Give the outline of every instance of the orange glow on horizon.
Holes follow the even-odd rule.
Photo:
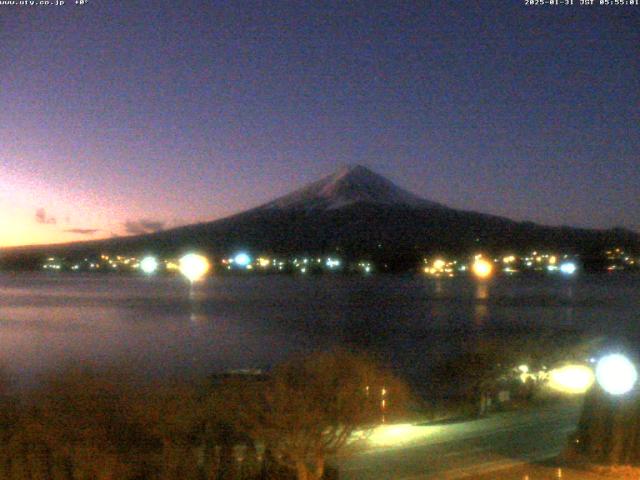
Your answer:
[[[0,248],[66,243],[97,240],[127,235],[124,225],[127,221],[134,221],[149,217],[148,212],[136,207],[137,202],[127,203],[124,198],[116,196],[107,198],[100,196],[95,192],[79,188],[57,188],[37,178],[23,175],[9,169],[0,173]],[[43,208],[49,222],[39,222],[36,218],[36,212]],[[157,219],[170,218],[174,215],[167,212],[156,212]]]
[[[14,204],[8,204],[0,198],[0,248],[64,243],[107,238],[111,236],[107,226],[102,230],[91,235],[71,232],[74,227],[63,220],[56,220],[56,224],[38,223],[35,219],[35,208],[19,207]]]
[[[4,202],[0,202],[0,240],[0,248],[5,247],[10,247],[45,244],[60,243],[73,240],[73,235],[63,233],[59,231],[51,225],[44,225],[36,223],[33,218],[34,211],[27,212],[14,206],[10,209]]]

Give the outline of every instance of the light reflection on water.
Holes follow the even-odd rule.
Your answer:
[[[488,319],[489,311],[487,303],[489,298],[489,286],[486,281],[478,281],[476,285],[475,295],[474,324],[478,327],[483,327],[486,323]]]
[[[66,364],[128,364],[150,375],[201,374],[233,368],[265,368],[294,353],[340,345],[361,348],[380,354],[414,379],[427,374],[431,360],[458,350],[487,331],[517,327],[544,326],[560,330],[572,328],[600,333],[637,335],[640,323],[640,277],[585,276],[579,279],[543,278],[495,278],[485,283],[465,278],[438,278],[389,276],[357,277],[215,277],[192,287],[178,278],[148,278],[111,275],[65,275],[27,274],[19,275],[0,275],[0,364],[22,378]]]

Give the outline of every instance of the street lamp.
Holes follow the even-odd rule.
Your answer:
[[[638,379],[638,373],[634,364],[625,356],[621,354],[611,354],[603,357],[599,360],[596,366],[596,378],[599,385],[608,393],[612,395],[622,395],[627,393],[633,389]]]

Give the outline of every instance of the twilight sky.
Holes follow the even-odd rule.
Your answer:
[[[81,240],[136,233],[222,217],[267,201],[348,164],[361,163],[422,196],[451,206],[546,223],[593,227],[625,226],[640,231],[640,7],[526,7],[523,0],[411,2],[268,2],[192,0],[179,2],[92,0],[82,7],[69,0],[64,7],[0,7],[0,246]]]

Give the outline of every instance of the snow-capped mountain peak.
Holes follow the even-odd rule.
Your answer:
[[[291,193],[266,204],[259,208],[278,209],[301,209],[305,210],[314,209],[337,209],[357,203],[364,203],[428,208],[441,207],[437,203],[426,200],[397,186],[392,182],[361,165],[344,166],[332,174]]]

